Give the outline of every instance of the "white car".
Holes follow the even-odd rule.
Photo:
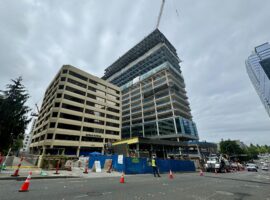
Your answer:
[[[268,171],[269,169],[267,165],[263,165],[261,169],[265,171]]]
[[[256,165],[257,164],[249,163],[247,165],[247,171],[253,171],[258,172],[258,169]]]

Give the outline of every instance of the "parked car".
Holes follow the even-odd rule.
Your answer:
[[[261,168],[262,170],[266,171],[270,170],[269,169],[267,165],[263,165]]]
[[[245,166],[247,166],[247,171],[253,171],[258,172],[258,168],[256,164],[252,163],[249,163]]]

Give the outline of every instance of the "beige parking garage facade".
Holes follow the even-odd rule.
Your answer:
[[[104,145],[121,139],[121,99],[120,88],[101,79],[72,66],[68,65],[64,65],[57,74],[45,92],[44,98],[35,128],[30,148],[33,153],[44,154],[56,154],[75,155],[86,154],[95,151],[104,152]]]

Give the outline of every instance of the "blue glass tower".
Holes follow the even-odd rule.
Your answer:
[[[252,83],[264,106],[269,116],[270,116],[270,47],[269,43],[265,43],[261,45],[256,47],[255,46],[255,51],[250,55],[246,61],[246,66],[247,72]]]

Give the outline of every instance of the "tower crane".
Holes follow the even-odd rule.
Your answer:
[[[156,29],[158,29],[162,15],[165,2],[165,0],[162,0],[161,6],[159,14],[158,19],[156,26]]]
[[[31,116],[35,117],[39,117],[38,116],[40,112],[37,104],[36,102],[35,105],[37,112],[33,112],[32,111]]]

